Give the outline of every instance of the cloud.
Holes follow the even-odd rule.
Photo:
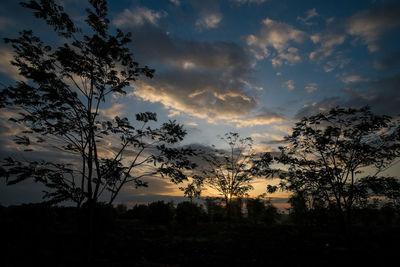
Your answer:
[[[177,6],[179,6],[181,4],[180,1],[181,0],[170,0],[170,2]]]
[[[307,35],[302,31],[296,29],[286,23],[278,22],[268,18],[266,18],[262,23],[259,33],[256,35],[252,34],[246,37],[246,42],[257,61],[271,56],[271,62],[274,67],[280,66],[283,64],[293,65],[301,61],[301,58],[298,53],[298,49],[292,46],[292,43],[302,43]]]
[[[310,53],[309,58],[313,61],[320,62],[324,60],[330,56],[334,53],[336,47],[344,43],[346,36],[345,34],[336,32],[331,32],[327,31],[329,32],[315,34],[311,36],[311,40],[316,44],[320,45],[317,49]]]
[[[376,114],[384,114],[392,116],[396,116],[400,114],[400,97],[398,91],[400,87],[400,75],[390,77],[368,82],[359,83],[355,83],[345,87],[344,89],[346,96],[342,98],[336,97],[327,98],[313,104],[304,106],[303,108],[299,110],[295,117],[298,119],[326,111],[337,106],[359,108],[368,104]]]
[[[368,79],[367,78],[360,75],[348,75],[346,76],[342,76],[341,79],[344,83],[355,83],[368,81]]]
[[[400,115],[400,98],[399,94],[400,82],[400,75],[394,75],[396,76],[387,77],[382,79],[370,81],[371,82],[355,83],[350,85],[345,88],[347,95],[348,100],[344,103],[349,106],[360,107],[365,105],[369,105],[376,112],[380,114],[385,114],[389,115],[394,116]]]
[[[293,130],[293,126],[289,124],[280,124],[278,125],[273,125],[272,128],[275,132],[276,131],[280,132],[286,135],[290,135],[291,134]]]
[[[198,123],[192,121],[190,122],[185,123],[185,125],[194,127],[199,125],[198,124]]]
[[[196,26],[199,30],[208,29],[214,29],[218,27],[222,19],[222,15],[218,13],[212,13],[210,14],[205,14],[200,17],[196,22],[195,24]]]
[[[220,10],[220,5],[219,1],[209,0],[189,0],[190,3],[194,9],[199,14],[195,22],[195,26],[198,31],[209,30],[218,28],[223,18],[222,13],[218,10]]]
[[[275,139],[277,140],[273,140],[261,141],[261,144],[270,145],[277,145],[284,144],[286,141],[283,139]],[[278,156],[280,155],[276,155],[274,156]]]
[[[6,17],[0,16],[0,30],[4,31],[5,30],[14,24],[14,23],[11,19]]]
[[[140,62],[145,62],[149,64],[158,64],[179,70],[186,70],[191,72],[196,71],[202,72],[207,71],[211,73],[219,72],[220,76],[227,77],[238,80],[239,78],[246,80],[245,77],[249,73],[251,69],[249,56],[243,48],[234,43],[228,42],[214,42],[185,40],[171,37],[166,34],[161,28],[153,27],[145,27],[138,29],[132,29],[132,32],[135,37],[135,42],[133,48]]]
[[[400,25],[400,7],[384,7],[386,8],[374,9],[368,10],[360,12],[349,18],[346,24],[346,32],[360,39],[368,48],[369,52],[376,52],[379,48],[378,40],[387,32],[392,29]]]
[[[213,122],[219,119],[227,120],[249,115],[258,105],[256,96],[259,91],[252,84],[252,70],[249,56],[243,48],[234,43],[222,42],[210,42],[186,40],[171,37],[161,28],[149,25],[145,27],[131,29],[135,38],[133,49],[138,57],[138,62],[145,62],[159,70],[153,79],[147,79],[135,84],[134,95],[140,99],[147,101],[160,103],[173,114],[184,113]]]
[[[115,103],[110,107],[105,109],[101,109],[99,110],[99,114],[105,117],[112,119],[116,117],[117,116],[122,117],[125,113],[125,109],[124,111],[125,105],[120,103]]]
[[[315,83],[309,83],[305,86],[305,90],[307,93],[311,93],[317,90],[317,84]]]
[[[288,42],[293,41],[299,43],[303,41],[305,34],[304,32],[295,29],[291,26],[285,23],[278,22],[268,18],[266,18],[263,23],[259,36],[252,35],[248,36],[247,41],[248,45],[256,45],[263,49],[268,47],[272,47],[278,50],[283,50],[288,47]]]
[[[9,47],[0,46],[0,59],[1,57],[0,64],[0,72],[5,74],[14,80],[19,81],[27,81],[27,79],[19,74],[19,72],[18,68],[10,63],[10,62],[14,60],[14,55],[11,49],[7,48]]]
[[[145,7],[136,7],[133,11],[126,9],[121,13],[117,15],[113,21],[113,24],[118,27],[123,27],[142,26],[146,23],[153,24],[151,25],[156,25],[161,18],[162,18],[168,15],[165,11],[156,12],[158,11],[151,10]]]
[[[148,198],[150,202],[155,201],[153,197],[155,195],[159,195],[160,198],[161,195],[168,196],[173,197],[171,196],[183,195],[183,193],[179,190],[179,186],[183,186],[172,183],[168,178],[162,178],[158,176],[149,176],[151,177],[146,177],[142,179],[144,181],[148,183],[149,187],[143,187],[137,188],[132,184],[128,184],[122,188],[121,192],[116,200],[125,202],[132,198],[134,199],[139,197],[144,198]]]
[[[269,0],[230,0],[239,4],[244,4],[248,3],[261,4],[266,2]]]
[[[324,63],[323,69],[327,72],[333,71],[336,67],[342,67],[350,61],[344,57],[342,52],[336,51],[338,46],[344,44],[346,40],[349,40],[351,36],[356,38],[352,41],[359,41],[367,46],[370,52],[374,52],[378,50],[379,46],[379,41],[384,34],[394,28],[400,26],[400,18],[397,14],[400,12],[400,8],[396,7],[386,7],[382,8],[366,10],[358,13],[348,18],[336,21],[336,23],[328,23],[328,27],[325,31],[312,35],[311,40],[316,44],[320,46],[309,54],[309,59],[319,64]]]
[[[236,127],[240,128],[245,127],[250,127],[262,125],[266,125],[274,123],[287,121],[287,118],[282,115],[272,112],[267,111],[267,112],[247,118],[243,119],[240,119],[232,120],[232,122],[236,123]]]
[[[321,16],[317,13],[316,8],[314,8],[307,11],[306,10],[306,15],[307,16],[303,17],[298,16],[297,19],[298,20],[304,24],[309,25],[311,25],[316,24],[309,21],[313,19],[314,18]]]
[[[332,98],[327,98],[322,100],[319,102],[315,102],[310,105],[306,105],[301,109],[298,111],[294,118],[298,120],[303,118],[306,117],[330,110],[330,109],[335,107],[338,106],[342,106],[343,102],[339,97],[330,97]]]
[[[375,61],[374,64],[374,68],[377,70],[381,71],[398,69],[400,65],[400,50],[396,50],[398,51],[390,52],[386,55],[380,59]]]
[[[23,125],[15,123],[10,121],[9,118],[16,118],[21,117],[17,114],[23,111],[20,109],[2,109],[0,115],[0,159],[3,159],[8,156],[10,156],[14,153],[24,150],[18,148],[13,140],[16,135],[21,135],[21,132],[29,129]]]
[[[40,134],[32,133],[24,133],[24,131],[30,131],[29,127],[22,123],[16,123],[9,120],[11,118],[21,118],[19,114],[24,112],[24,110],[20,108],[15,107],[11,108],[4,108],[0,114],[0,160],[10,156],[24,161],[28,161],[41,159],[47,161],[54,161],[55,158],[59,162],[75,164],[79,167],[80,161],[77,162],[74,154],[60,150],[54,149],[55,146],[59,147],[61,144],[65,144],[65,142],[56,138],[48,138]],[[17,136],[28,136],[30,140],[29,146],[15,144],[14,137]],[[38,137],[43,138],[47,141],[42,143],[37,142]],[[32,151],[27,152],[26,149],[31,149]]]
[[[269,141],[280,141],[280,143],[283,139],[283,136],[281,135],[272,134],[267,132],[263,133],[253,133],[250,135],[252,138],[256,138],[267,139],[265,138],[271,139],[273,139]]]
[[[381,37],[387,32],[400,25],[400,18],[398,15],[400,11],[400,8],[396,7],[365,10],[345,19],[340,20],[332,24],[333,18],[329,19],[327,28],[324,32],[317,33],[311,36],[311,41],[320,46],[309,54],[309,59],[319,64],[324,63],[324,70],[327,72],[331,71],[337,67],[347,64],[349,60],[344,59],[342,52],[336,51],[336,48],[344,43],[351,36],[355,37],[355,41],[359,40],[368,47],[369,51],[373,52],[377,51],[379,47],[378,42]]]
[[[342,52],[338,51],[340,52],[336,52],[335,55],[330,58],[330,59],[323,63],[323,68],[325,72],[330,72],[336,69],[337,68],[343,69],[351,60],[351,59],[345,57]]]
[[[289,80],[285,82],[284,85],[291,91],[293,91],[295,88],[295,84],[293,80]]]
[[[208,120],[209,122],[213,122],[218,119],[230,120],[233,118],[238,118],[247,114],[257,106],[256,98],[247,95],[238,81],[232,84],[225,80],[208,73],[204,73],[196,71],[178,70],[173,70],[169,72],[160,73],[155,79],[140,83],[136,85],[134,93],[140,99],[151,102],[160,102],[168,109],[186,113],[192,116]]]

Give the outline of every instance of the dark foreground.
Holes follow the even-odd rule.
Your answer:
[[[400,229],[397,215],[370,212],[363,217],[362,223],[358,222],[347,229],[336,223],[295,223],[286,217],[272,222],[264,219],[258,220],[251,220],[247,218],[233,218],[230,225],[224,218],[216,216],[211,217],[204,213],[193,213],[161,208],[152,213],[146,210],[127,211],[104,207],[97,211],[93,226],[88,228],[86,211],[72,208],[52,208],[39,205],[28,205],[16,207],[1,208],[0,218],[1,226],[0,266],[7,266],[276,266],[397,266],[400,240]]]

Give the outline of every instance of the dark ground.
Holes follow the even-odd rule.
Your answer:
[[[357,223],[347,230],[335,223],[315,224],[295,224],[287,219],[272,223],[263,221],[256,223],[243,218],[233,219],[231,226],[223,219],[215,217],[212,220],[204,213],[191,216],[159,210],[152,215],[149,211],[129,212],[103,207],[96,215],[92,238],[93,242],[89,242],[89,230],[87,222],[87,211],[70,208],[54,208],[37,205],[27,205],[15,207],[1,208],[0,217],[1,228],[0,266],[224,266],[387,266],[398,266],[400,231],[399,224],[392,221],[377,219],[377,214],[363,224]]]

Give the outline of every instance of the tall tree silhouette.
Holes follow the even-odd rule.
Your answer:
[[[238,133],[226,133],[221,139],[227,144],[228,149],[217,149],[215,148],[211,151],[202,155],[202,158],[204,162],[203,167],[199,173],[193,176],[193,180],[185,192],[188,196],[199,196],[204,186],[208,186],[218,192],[222,197],[227,209],[228,219],[230,218],[232,205],[232,199],[235,197],[242,197],[247,196],[249,191],[253,188],[252,184],[255,178],[262,176],[266,176],[270,174],[269,166],[272,161],[272,156],[268,153],[261,155],[255,153],[252,146],[253,140],[249,137],[245,138],[241,138]]]
[[[280,162],[288,165],[288,170],[281,174],[282,181],[281,186],[312,202],[318,203],[322,201],[337,208],[342,215],[345,210],[350,215],[355,202],[361,197],[368,198],[366,192],[379,184],[387,184],[391,181],[397,181],[386,177],[379,177],[381,173],[388,168],[399,155],[400,149],[398,126],[387,116],[379,116],[372,113],[369,107],[358,109],[337,107],[329,111],[305,118],[296,124],[291,135],[286,137],[287,145],[281,148]],[[377,189],[373,192],[379,193]]]
[[[177,183],[186,178],[182,169],[194,167],[186,158],[185,153],[192,153],[187,149],[178,149],[172,145],[183,139],[186,133],[182,126],[173,121],[166,122],[159,128],[150,128],[149,122],[157,120],[155,113],[149,112],[136,114],[137,126],[132,125],[127,118],[116,117],[112,120],[101,115],[101,105],[113,96],[126,94],[126,88],[141,76],[153,77],[154,71],[146,66],[142,67],[134,60],[133,55],[127,46],[131,42],[130,33],[125,34],[120,30],[110,30],[107,15],[107,2],[103,0],[90,0],[87,12],[85,32],[79,28],[64,11],[63,7],[52,0],[21,2],[22,7],[31,9],[36,17],[45,21],[60,38],[48,45],[30,30],[23,30],[17,39],[5,39],[5,42],[11,44],[15,53],[12,63],[29,82],[18,81],[15,86],[10,86],[1,91],[1,107],[14,109],[18,115],[10,119],[28,129],[14,138],[17,144],[28,146],[28,150],[35,148],[34,143],[41,143],[38,149],[44,149],[44,142],[48,141],[49,147],[54,147],[64,152],[72,153],[77,159],[73,164],[46,160],[24,161],[10,157],[5,159],[2,170],[2,176],[6,176],[8,184],[14,184],[30,178],[42,183],[49,188],[44,197],[53,202],[68,200],[76,202],[79,207],[84,202],[96,203],[102,194],[108,192],[109,203],[113,202],[123,186],[128,183],[132,183],[137,187],[147,185],[141,178],[158,174],[169,177]],[[105,141],[113,141],[112,153],[104,153]],[[54,43],[63,43],[57,47]]]

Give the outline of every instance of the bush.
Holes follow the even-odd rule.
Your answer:
[[[163,201],[157,201],[149,204],[147,213],[146,222],[150,223],[159,224],[168,224],[172,222],[174,215],[174,208],[172,203],[166,203]]]
[[[203,208],[195,203],[194,203],[186,201],[178,204],[176,210],[176,215],[175,219],[178,224],[192,224],[190,225],[196,224],[199,222],[204,219],[205,215]]]
[[[269,201],[265,201],[261,199],[257,198],[258,199],[248,199],[246,203],[247,207],[248,214],[248,218],[251,223],[257,224],[259,223],[272,224],[276,223],[280,215],[276,207],[272,205]]]
[[[219,222],[224,221],[225,216],[226,212],[224,208],[221,204],[219,199],[217,198],[206,198],[206,209],[209,220],[211,223],[214,222]]]

